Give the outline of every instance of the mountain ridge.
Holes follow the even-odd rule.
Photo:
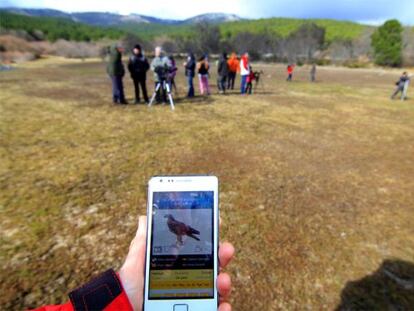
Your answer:
[[[246,20],[234,14],[220,13],[206,13],[181,20],[175,19],[166,19],[135,13],[131,13],[127,15],[109,12],[96,12],[92,11],[86,12],[68,12],[52,9],[20,8],[18,7],[6,7],[4,8],[0,8],[1,11],[28,16],[65,18],[77,22],[88,24],[94,26],[121,26],[125,24],[148,24],[173,25],[189,25],[201,22],[219,23]]]

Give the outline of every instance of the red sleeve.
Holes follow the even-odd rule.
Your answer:
[[[70,301],[61,305],[52,305],[44,306],[34,310],[35,311],[80,311],[99,310],[114,311],[119,310],[132,311],[133,309],[118,277],[113,270],[108,270],[97,277],[88,283],[76,289],[69,294]]]
[[[43,306],[33,310],[34,311],[72,311],[74,310],[72,304],[69,302],[66,303],[61,305],[51,305]]]

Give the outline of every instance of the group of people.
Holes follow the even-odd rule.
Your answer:
[[[141,91],[143,97],[144,103],[148,104],[149,100],[146,83],[147,73],[150,69],[154,74],[155,92],[155,98],[157,102],[167,102],[167,92],[174,88],[177,92],[175,81],[178,69],[174,57],[165,55],[160,47],[155,47],[155,56],[151,63],[146,58],[140,45],[136,44],[133,49],[127,67],[134,85],[135,91],[135,103],[138,104],[141,100]],[[260,72],[254,72],[249,59],[249,55],[246,51],[240,58],[233,52],[229,58],[226,53],[222,53],[217,63],[217,85],[220,94],[225,94],[227,90],[234,90],[235,86],[236,77],[239,72],[241,78],[240,85],[240,93],[244,95],[248,94],[252,94],[254,81],[259,81],[260,76]],[[209,81],[210,73],[210,64],[208,55],[202,55],[197,61],[193,53],[189,53],[186,60],[183,65],[187,83],[187,97],[191,98],[195,96],[194,80],[198,76],[199,88],[200,95],[211,95],[211,90]],[[125,49],[119,44],[112,46],[109,50],[109,59],[107,67],[107,72],[111,79],[112,83],[113,102],[116,104],[127,104],[125,97],[123,83],[123,78],[125,71],[121,56]],[[401,91],[401,98],[406,99],[407,95],[407,91],[410,79],[405,71],[396,84],[397,87],[391,97],[393,100]],[[295,67],[294,63],[287,66],[287,81],[291,82],[293,78],[293,74]],[[316,77],[316,65],[312,64],[310,71],[310,81],[315,83]],[[164,86],[168,83],[168,87]]]
[[[140,45],[136,44],[133,49],[127,67],[134,85],[135,91],[135,104],[141,103],[141,92],[143,97],[144,103],[148,104],[150,100],[148,94],[146,83],[147,73],[150,69],[154,74],[154,79],[157,102],[167,102],[167,90],[176,89],[175,79],[178,69],[174,57],[165,55],[160,47],[155,47],[155,56],[151,63],[146,58]],[[217,63],[217,83],[220,94],[225,94],[226,90],[234,90],[236,77],[239,72],[241,77],[240,90],[240,94],[252,94],[253,88],[252,82],[258,78],[258,74],[254,72],[250,63],[248,53],[244,53],[239,59],[234,52],[229,58],[226,53],[223,53]],[[211,95],[211,90],[209,81],[210,75],[210,64],[208,55],[202,55],[197,61],[193,53],[189,53],[186,60],[183,65],[187,83],[187,97],[191,98],[195,96],[194,80],[198,76],[199,88],[200,95]],[[112,83],[112,95],[113,103],[118,104],[127,104],[125,97],[123,83],[123,78],[125,74],[125,69],[122,60],[122,53],[124,53],[124,49],[120,43],[109,48],[109,58],[107,66],[107,72],[111,79]],[[164,87],[167,82],[169,89]],[[160,88],[156,86],[162,84]]]

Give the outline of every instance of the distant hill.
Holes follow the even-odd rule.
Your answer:
[[[164,19],[138,14],[121,15],[116,13],[102,12],[80,12],[70,13],[52,9],[36,9],[11,7],[0,9],[0,13],[13,13],[14,18],[9,15],[7,20],[0,21],[0,27],[11,29],[20,28],[29,32],[34,27],[48,34],[46,38],[55,40],[59,34],[66,38],[77,40],[92,40],[106,36],[102,31],[102,26],[109,30],[108,37],[114,38],[126,32],[136,33],[142,39],[149,40],[161,36],[177,36],[191,34],[192,26],[200,22],[207,22],[218,25],[223,38],[230,38],[242,32],[259,33],[272,33],[279,36],[285,37],[296,30],[305,22],[313,22],[326,29],[326,39],[328,43],[337,40],[352,40],[361,36],[366,31],[372,31],[374,27],[353,22],[324,19],[300,19],[288,18],[244,19],[234,14],[216,13],[209,13],[196,16],[184,20]],[[52,25],[56,24],[60,19],[58,29],[47,29]],[[86,28],[87,24],[97,28]],[[86,31],[90,31],[92,35],[87,35]],[[69,29],[72,34],[67,34]],[[119,28],[118,32],[113,30]],[[41,25],[43,20],[45,24]]]
[[[183,24],[193,24],[201,22],[218,23],[223,23],[246,20],[234,14],[216,13],[206,13],[208,14],[204,14],[193,17],[182,21]]]
[[[72,14],[61,11],[52,9],[34,9],[26,8],[11,7],[7,8],[0,8],[0,11],[16,14],[28,16],[45,17],[64,18],[71,19],[71,15]]]
[[[233,14],[217,13],[207,13],[183,20],[163,19],[137,14],[122,15],[114,13],[90,12],[74,13],[70,13],[49,9],[4,8],[0,10],[26,16],[43,17],[63,18],[74,22],[86,24],[93,26],[116,27],[126,31],[138,34],[141,38],[150,40],[157,36],[172,35],[183,35],[188,34],[191,30],[191,26],[200,22],[206,22],[219,25],[223,37],[228,38],[233,36],[241,32],[246,32],[257,33],[268,32],[283,36],[287,36],[294,31],[301,25],[306,22],[314,22],[318,25],[326,28],[326,41],[331,42],[338,39],[341,40],[354,39],[360,36],[366,30],[374,27],[351,22],[322,19],[309,19],[277,18],[259,19],[255,20],[243,19],[238,16]]]
[[[19,34],[27,39],[55,41],[59,39],[63,39],[75,41],[94,41],[105,38],[112,39],[118,39],[125,35],[125,31],[115,28],[93,26],[71,20],[65,17],[56,17],[57,11],[53,11],[54,17],[44,16],[33,16],[11,13],[0,9],[0,33],[3,32],[12,30],[20,32],[23,31],[27,35]]]
[[[189,25],[205,21],[211,23],[222,23],[242,20],[243,19],[233,14],[217,13],[207,13],[183,20],[164,19],[143,15],[133,13],[127,15],[123,15],[115,13],[105,12],[77,12],[71,13],[50,9],[41,9],[19,8],[11,7],[9,8],[2,8],[1,11],[5,11],[11,13],[29,16],[40,17],[46,17],[65,18],[74,21],[96,26],[122,26],[126,24],[147,24],[172,25]]]

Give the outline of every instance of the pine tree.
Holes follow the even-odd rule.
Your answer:
[[[403,28],[398,20],[388,20],[374,32],[372,36],[372,40],[371,44],[374,50],[375,62],[376,64],[381,65],[397,67],[401,65],[402,61],[402,34]]]

